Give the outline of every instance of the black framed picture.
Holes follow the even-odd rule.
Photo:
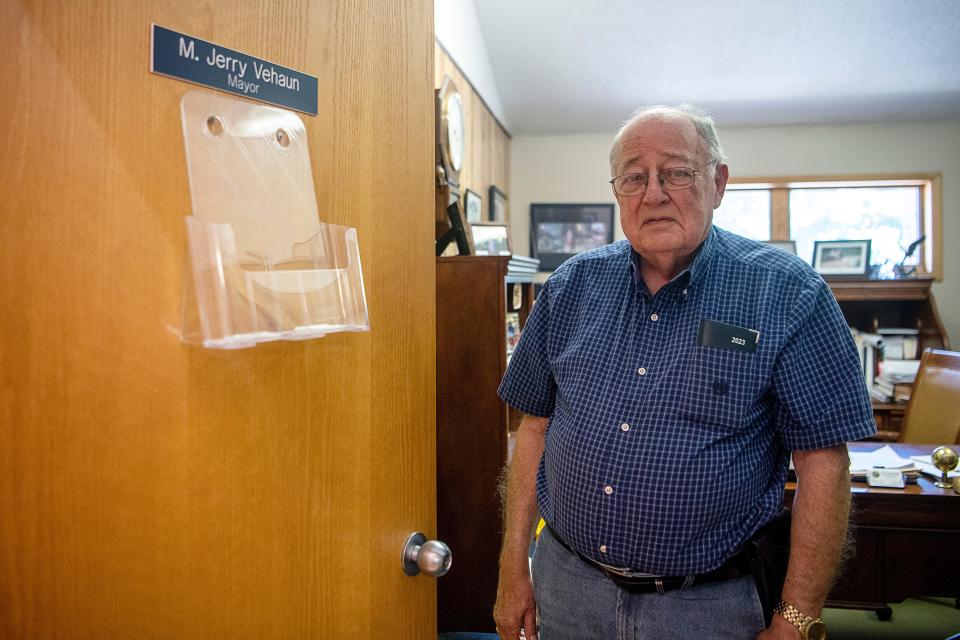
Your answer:
[[[853,240],[815,241],[814,245],[813,268],[824,276],[859,276],[864,277],[869,273],[870,263],[871,240]]]
[[[505,193],[500,190],[495,186],[491,185],[489,188],[489,221],[494,222],[506,222],[506,206],[507,198]]]
[[[614,204],[552,204],[536,203],[531,205],[531,248],[533,257],[540,259],[540,270],[545,271],[552,271],[567,259],[578,253],[613,242],[614,228]]]

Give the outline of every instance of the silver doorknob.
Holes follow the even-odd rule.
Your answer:
[[[410,535],[404,544],[402,555],[402,567],[405,574],[413,577],[421,572],[431,576],[438,577],[445,575],[450,569],[452,562],[452,553],[448,546],[442,542],[435,540],[427,540],[426,536],[419,531]]]

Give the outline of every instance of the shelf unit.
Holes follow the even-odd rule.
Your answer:
[[[519,312],[521,328],[531,309],[533,289],[531,282],[515,282],[516,276],[507,277],[509,256],[458,256],[436,258],[437,338],[437,536],[449,545],[455,556],[451,572],[438,581],[438,631],[494,631],[492,611],[496,596],[499,551],[502,532],[497,483],[508,456],[509,431],[520,419],[497,397],[497,389],[507,364],[506,313]],[[517,309],[512,306],[514,287],[521,287],[522,302]]]
[[[874,332],[882,328],[914,328],[919,330],[918,358],[925,348],[950,349],[949,340],[939,315],[931,289],[933,278],[919,277],[897,280],[833,280],[828,282],[849,325],[865,332]],[[897,403],[881,403],[873,400],[874,415],[877,421],[877,440],[892,441],[898,438],[906,405]]]

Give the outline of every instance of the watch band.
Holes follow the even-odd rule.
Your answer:
[[[823,622],[821,618],[814,618],[803,613],[790,604],[782,600],[774,608],[774,613],[778,614],[792,624],[800,631],[801,635],[804,640],[808,640],[808,630],[811,625],[815,623],[822,626]]]

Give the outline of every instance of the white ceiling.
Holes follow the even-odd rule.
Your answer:
[[[475,0],[475,5],[499,95],[511,134],[612,132],[638,105],[690,102],[708,110],[722,126],[804,123],[960,119],[960,0],[682,0],[651,2],[647,0]]]

